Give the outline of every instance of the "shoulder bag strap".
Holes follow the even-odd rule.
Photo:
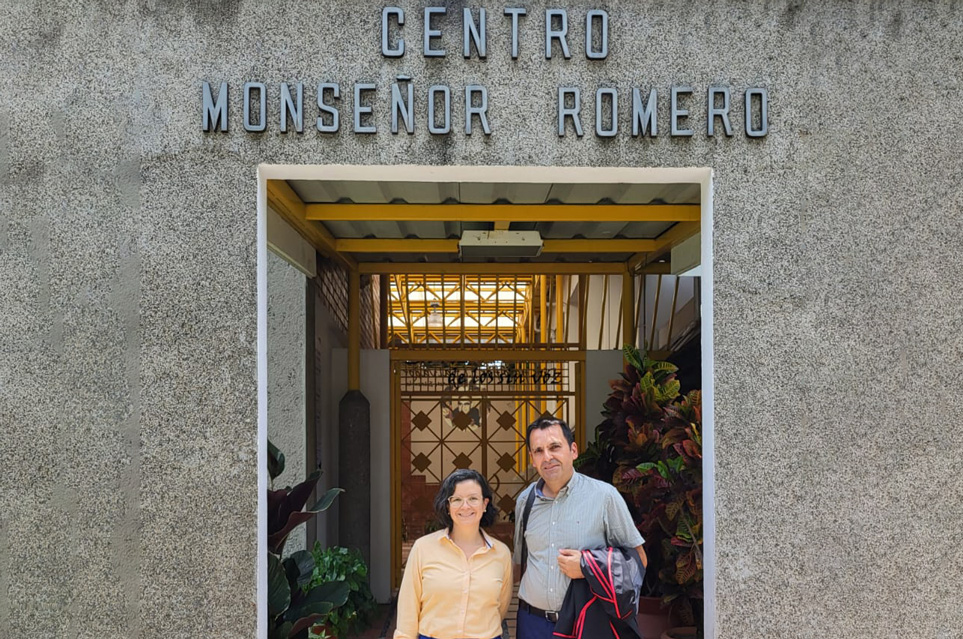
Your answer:
[[[521,541],[522,545],[521,556],[521,565],[520,569],[522,575],[524,573],[527,565],[528,551],[525,533],[526,532],[530,514],[536,497],[536,486],[533,485],[524,507],[521,526]]]

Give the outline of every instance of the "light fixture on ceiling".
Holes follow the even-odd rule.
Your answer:
[[[459,243],[459,255],[463,258],[507,258],[536,257],[541,253],[543,242],[539,232],[534,230],[524,231],[494,230],[490,231],[478,230],[464,230]]]
[[[439,306],[437,302],[434,302],[429,305],[430,310],[426,319],[427,325],[431,327],[441,327],[444,320],[442,314],[439,310]]]

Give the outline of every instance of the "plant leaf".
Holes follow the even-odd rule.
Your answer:
[[[316,470],[303,481],[291,488],[285,501],[284,506],[293,511],[301,510],[314,490],[321,475],[320,471]]]
[[[658,397],[660,402],[670,401],[677,397],[681,388],[681,384],[677,379],[672,379],[666,381]]]
[[[298,607],[290,609],[285,613],[284,618],[295,623],[296,627],[301,619],[311,616],[323,616],[328,614],[335,607],[331,602],[323,601],[318,602],[308,603]]]
[[[285,455],[268,439],[268,464],[269,476],[272,481],[281,474],[282,474],[285,468]]]
[[[662,478],[668,480],[669,478],[669,466],[661,460],[656,463],[658,471]]]
[[[674,428],[663,435],[661,442],[662,448],[667,448],[676,443],[684,440],[687,436],[686,432],[680,428]]]
[[[290,512],[286,525],[280,530],[268,536],[268,543],[270,548],[275,552],[280,553],[283,548],[284,543],[291,531],[299,525],[306,522],[316,515],[316,513],[307,511]]]
[[[314,512],[302,513],[303,506],[313,490],[320,476],[320,471],[315,471],[304,481],[293,488],[274,491],[268,491],[268,536],[269,550],[277,554],[281,554],[285,540],[292,529],[314,516]]]
[[[655,372],[665,372],[674,373],[678,371],[678,367],[674,364],[668,361],[649,360],[649,364],[648,368]]]
[[[315,505],[309,509],[312,512],[320,512],[328,509],[339,494],[344,492],[344,489],[338,487],[329,489]]]
[[[306,639],[307,637],[309,628],[319,620],[323,618],[325,614],[313,614],[299,619],[292,625],[288,634],[288,639]]]
[[[307,593],[305,603],[324,602],[329,602],[335,607],[342,606],[347,600],[349,592],[348,585],[342,581],[328,581],[317,586]]]
[[[633,345],[627,344],[623,346],[623,358],[636,369],[640,371],[644,370],[642,358],[638,349]]]
[[[286,572],[278,556],[272,553],[268,553],[268,607],[269,615],[273,618],[283,613],[289,607],[291,600],[291,593],[289,583]]]
[[[277,627],[270,630],[269,633],[269,639],[288,639],[288,638],[292,624],[289,622],[285,622]]]
[[[285,567],[288,578],[290,582],[296,582],[299,587],[303,587],[310,582],[312,577],[315,566],[315,561],[313,556],[309,551],[299,550],[294,553],[285,559],[283,563]]]
[[[682,446],[685,453],[691,457],[698,459],[702,459],[701,449],[695,442],[690,439],[682,442]]]
[[[696,573],[696,567],[694,558],[690,552],[681,557],[677,562],[676,578],[677,582],[681,585],[686,583],[695,577]]]

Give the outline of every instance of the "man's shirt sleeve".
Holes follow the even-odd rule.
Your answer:
[[[517,499],[515,511],[515,526],[513,556],[512,560],[514,564],[521,564],[521,528],[526,494],[527,490],[522,490]]]
[[[644,544],[644,539],[638,530],[622,497],[615,488],[611,486],[611,490],[606,490],[606,498],[607,502],[605,512],[606,537],[609,543],[615,546],[625,548],[634,548]]]

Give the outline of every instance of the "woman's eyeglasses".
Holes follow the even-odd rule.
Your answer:
[[[478,496],[471,496],[466,499],[461,497],[454,497],[454,496],[447,499],[452,508],[458,509],[467,502],[469,506],[474,508],[479,506],[483,503],[483,498]]]

